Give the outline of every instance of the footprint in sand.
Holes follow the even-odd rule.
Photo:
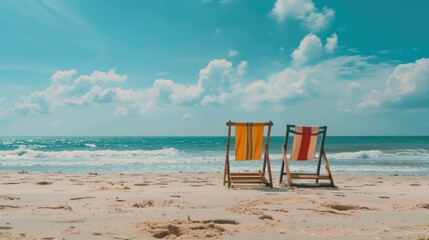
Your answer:
[[[42,181],[35,184],[40,185],[51,185],[52,183],[53,182]]]
[[[0,205],[0,211],[1,209],[10,208],[21,208],[19,206],[7,205]]]
[[[143,231],[150,233],[153,237],[158,238],[166,238],[170,239],[179,238],[183,239],[192,238],[196,238],[201,239],[205,238],[218,237],[222,235],[226,230],[222,225],[237,225],[240,223],[234,220],[222,219],[196,221],[192,221],[189,216],[187,220],[177,220],[161,222],[151,221],[145,222],[137,225],[138,228],[142,228]]]
[[[19,184],[21,183],[13,182],[7,182],[5,183],[0,183],[3,185],[10,185]]]
[[[429,209],[429,203],[424,203],[426,204],[423,203],[421,204],[416,205],[416,207],[425,209]]]
[[[260,216],[259,219],[263,220],[267,219],[272,220],[274,220],[272,216],[270,215],[264,214]]]
[[[141,208],[149,207],[154,206],[154,201],[152,200],[145,200],[147,201],[143,201],[142,203],[134,203],[132,206],[132,207]]]
[[[337,203],[333,202],[335,203],[325,203],[321,205],[325,207],[327,207],[338,211],[342,211],[359,210],[375,210],[364,206],[353,205]]]
[[[19,200],[20,198],[19,197],[7,196],[0,196],[0,199],[5,200]]]

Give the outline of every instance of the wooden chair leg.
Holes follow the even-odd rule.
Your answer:
[[[227,176],[228,188],[231,188],[231,175],[230,168],[229,159],[227,159]]]
[[[325,153],[323,151],[323,155],[322,155],[323,157],[325,168],[327,172],[330,179],[330,182],[333,187],[335,186],[334,183],[332,175],[330,169],[328,161]]]
[[[264,159],[262,172],[263,176],[265,176],[266,168],[267,160],[266,156],[266,152],[264,154]],[[264,150],[266,151],[266,149]]]
[[[265,155],[266,155],[267,163],[267,167],[269,178],[269,184],[270,188],[273,188],[273,185],[272,176],[270,162],[268,152],[268,150]]]
[[[290,171],[288,162],[286,153],[284,145],[283,145],[282,149],[283,157],[283,162],[285,167],[287,178],[287,184],[288,186],[292,186],[292,182],[291,173]]]
[[[223,184],[224,186],[226,183],[227,171],[226,173],[227,169],[226,162],[225,160],[224,169]]]

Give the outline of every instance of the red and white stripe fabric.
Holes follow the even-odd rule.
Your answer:
[[[293,142],[290,159],[293,160],[304,160],[315,159],[316,150],[319,127],[297,126],[295,126],[295,132]]]

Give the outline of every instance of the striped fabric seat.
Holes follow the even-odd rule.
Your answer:
[[[263,142],[264,130],[264,125],[255,125],[252,123],[247,123],[244,125],[240,125],[236,126],[235,147],[235,161],[246,160],[261,160]]]
[[[291,153],[290,160],[307,160],[316,158],[316,150],[319,127],[295,126],[295,134],[292,147]]]

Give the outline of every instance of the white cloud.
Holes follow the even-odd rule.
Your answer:
[[[360,83],[351,81],[352,82],[348,82],[347,85],[346,93],[350,95],[359,90],[361,86],[361,84]]]
[[[199,79],[198,84],[204,85],[204,87],[210,89],[219,85],[220,84],[224,83],[231,75],[232,63],[224,59],[216,59],[211,61],[210,61],[206,68],[200,70]]]
[[[289,68],[287,68],[282,71],[273,75],[266,81],[261,80],[250,83],[244,89],[244,96],[243,107],[249,109],[258,108],[260,103],[289,104],[303,98],[307,97],[312,90],[314,84],[317,84],[317,80],[310,77],[305,70],[303,71],[299,71]]]
[[[390,69],[389,65],[381,64],[371,64],[368,57],[356,56],[349,56],[345,57],[337,57],[325,60],[312,65],[308,65],[300,67],[287,67],[281,71],[272,75],[266,80],[257,80],[241,87],[243,90],[235,93],[240,99],[242,107],[248,109],[256,109],[268,104],[274,108],[282,109],[282,107],[289,105],[293,105],[306,100],[318,98],[324,99],[333,97],[337,99],[344,97],[349,104],[355,104],[355,101],[351,102],[350,98],[352,94],[361,92],[362,86],[361,81],[370,81],[378,79],[380,75],[384,75],[385,69]],[[344,102],[344,107],[349,107]],[[359,71],[362,74],[354,74]],[[351,74],[354,78],[350,79]],[[359,96],[353,95],[354,98]]]
[[[400,64],[395,68],[385,83],[385,89],[381,90],[373,90],[356,106],[361,110],[376,110],[407,109],[429,109],[429,58],[423,58],[415,61],[414,63]]]
[[[195,85],[186,86],[182,84],[175,84],[172,80],[168,79],[156,79],[153,85],[153,89],[155,90],[158,101],[158,103],[162,103],[164,105],[178,105],[191,102],[198,98],[203,92],[201,84]]]
[[[202,101],[202,105],[217,104],[225,104],[228,99],[229,97],[230,99],[230,94],[224,92],[220,92],[220,93],[216,95],[217,94],[211,94],[204,96],[203,100]]]
[[[83,82],[87,82],[94,83],[98,81],[107,82],[124,82],[127,77],[126,75],[122,75],[122,76],[115,73],[115,69],[110,69],[107,73],[99,71],[92,71],[94,72],[90,74],[92,75],[85,75],[81,76],[75,80],[76,83]]]
[[[337,46],[338,40],[336,33],[332,34],[331,36],[326,39],[327,41],[324,47],[321,41],[317,35],[310,33],[303,38],[300,43],[297,49],[294,50],[291,54],[292,60],[292,64],[297,67],[298,66],[302,66],[307,64],[316,62],[318,59],[324,55],[324,52],[328,53],[332,53]]]
[[[128,112],[127,108],[123,107],[116,107],[114,111],[114,115],[117,116],[128,116]]]
[[[272,10],[272,14],[277,17],[277,21],[281,22],[285,20],[289,17],[300,19],[304,19],[308,13],[314,10],[314,4],[312,1],[304,0],[276,0],[274,7]]]
[[[234,80],[236,75],[239,74],[244,73],[246,64],[239,65],[238,69],[239,73],[232,68],[232,63],[224,59],[210,61],[206,68],[200,70],[200,74],[198,83],[202,85],[204,89],[204,95],[202,100],[202,104],[206,105],[214,103],[217,104],[222,104],[226,102],[228,95],[226,92],[230,91],[231,84]]]
[[[368,83],[373,79],[377,79],[379,69],[387,67],[381,64],[370,64],[371,58],[357,55],[338,57],[321,60],[320,55],[326,53],[319,38],[313,34],[309,34],[302,40],[300,45],[292,55],[294,64],[264,79],[253,80],[249,79],[242,79],[248,69],[248,61],[242,61],[236,66],[231,62],[225,59],[215,59],[199,70],[199,77],[192,83],[185,84],[176,82],[172,79],[161,78],[155,79],[152,86],[140,89],[125,89],[119,86],[126,79],[126,75],[120,75],[113,69],[106,72],[95,71],[88,75],[75,76],[75,70],[65,71],[57,71],[53,76],[51,85],[40,91],[34,92],[18,100],[15,105],[1,113],[29,114],[49,113],[70,106],[88,106],[95,107],[102,104],[112,107],[113,114],[117,116],[127,116],[135,114],[145,114],[151,110],[169,109],[179,107],[184,109],[195,106],[222,105],[231,102],[246,109],[255,109],[269,105],[276,109],[281,109],[285,106],[296,104],[307,99],[322,98],[329,96],[335,96],[336,100],[342,103],[340,107],[347,109],[354,108],[359,94],[369,89],[361,80],[367,79]],[[374,91],[368,101],[371,105],[382,104],[383,93],[379,91]],[[61,81],[68,77],[70,81]],[[347,105],[350,100],[353,107]]]
[[[324,47],[327,53],[332,53],[337,47],[338,41],[338,37],[336,33],[333,34],[325,40],[327,41],[327,42]]]
[[[330,22],[333,18],[335,14],[333,10],[326,7],[324,7],[322,12],[318,12],[314,11],[310,12],[304,20],[304,22],[308,29],[313,32],[317,32],[323,30]]]
[[[291,55],[293,63],[296,66],[300,66],[317,59],[321,56],[322,52],[322,43],[321,41],[316,35],[312,34],[308,34],[308,35],[304,37],[302,41],[300,43],[299,47],[293,51]]]
[[[57,72],[53,74],[51,78],[54,80],[69,80],[78,72],[74,69],[73,69],[66,71],[62,71],[58,70]]]
[[[130,109],[138,109],[132,113],[139,112],[144,115],[150,108],[166,108],[176,106],[185,106],[219,104],[225,104],[231,95],[232,87],[237,78],[246,72],[247,61],[243,61],[234,69],[232,63],[224,59],[216,59],[209,62],[206,67],[200,70],[199,77],[194,84],[186,84],[176,83],[170,79],[156,79],[151,87],[143,89],[132,90],[111,86],[119,84],[126,80],[127,76],[118,74],[112,69],[107,72],[95,71],[88,75],[75,76],[75,79],[69,79],[76,74],[76,70],[58,71],[52,75],[52,83],[46,89],[32,93],[26,96],[22,96],[14,105],[7,110],[2,111],[3,116],[6,112],[22,115],[31,114],[50,113],[60,108],[71,106],[95,106],[99,104],[115,104],[114,115],[121,116],[128,116]],[[68,79],[71,81],[62,81]]]
[[[292,18],[303,21],[304,25],[313,32],[321,31],[328,25],[333,18],[335,14],[334,10],[324,7],[322,12],[319,11],[311,0],[276,0],[274,7],[270,13],[275,16],[279,22],[283,22],[288,18]]]
[[[233,49],[229,49],[228,54],[230,57],[234,57],[238,55],[240,53],[238,51]]]
[[[237,75],[240,76],[244,75],[246,71],[248,63],[248,61],[241,61],[239,65],[237,67]]]
[[[191,118],[191,113],[187,112],[188,113],[185,113],[182,117],[183,122],[185,120],[187,120]]]
[[[20,114],[48,113],[58,108],[66,106],[91,104],[97,102],[109,101],[109,97],[116,94],[116,89],[103,89],[96,84],[99,82],[105,83],[112,82],[121,82],[126,79],[126,75],[119,75],[115,73],[115,69],[111,69],[107,73],[98,71],[94,71],[91,75],[83,75],[70,82],[65,82],[61,80],[70,80],[70,78],[76,74],[76,70],[72,69],[67,71],[58,71],[52,75],[52,84],[44,90],[31,93],[30,95],[21,97],[11,111]]]
[[[235,82],[236,78],[241,76],[245,73],[247,65],[247,61],[242,61],[235,70],[232,63],[224,59],[216,59],[209,62],[206,67],[200,70],[198,81],[194,84],[188,85],[177,83],[170,79],[159,79],[155,80],[151,91],[153,94],[153,100],[156,106],[198,105],[199,104],[205,105],[214,104],[223,104],[227,102],[231,95],[233,83]]]

